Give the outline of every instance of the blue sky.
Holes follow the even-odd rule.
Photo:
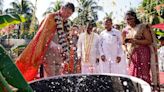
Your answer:
[[[105,13],[109,13],[113,11],[113,21],[114,23],[118,23],[123,20],[124,14],[125,12],[131,8],[135,8],[139,5],[142,0],[96,0],[98,1],[98,5],[103,6],[103,11],[99,11],[98,14],[99,20],[102,20],[104,18],[105,14]],[[49,7],[51,2],[55,2],[57,0],[37,0],[37,8],[36,15],[39,20],[39,22],[43,19],[43,15],[42,17],[43,12],[45,12],[48,7]],[[10,7],[9,3],[15,0],[4,0],[4,6],[5,8]],[[61,0],[64,2],[72,2],[76,5],[74,6],[78,6],[77,1],[78,0]],[[72,19],[77,16],[77,13],[75,13],[69,18]],[[28,0],[31,1],[33,3],[35,3],[35,0]],[[112,3],[115,2],[115,5]]]

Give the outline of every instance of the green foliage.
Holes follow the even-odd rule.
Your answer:
[[[18,27],[19,25],[17,32],[18,30],[17,35],[17,37],[20,38],[20,37],[24,37],[24,34],[27,34],[23,32],[27,32],[25,31],[30,32],[30,25],[35,25],[31,27],[35,27],[34,29],[36,29],[38,25],[38,19],[36,17],[35,13],[36,7],[28,0],[16,0],[14,1],[10,3],[11,7],[12,8],[7,8],[5,11],[6,14],[19,14],[24,16],[26,20],[24,23],[18,24]],[[37,30],[33,30],[35,31]]]
[[[105,30],[104,25],[103,27],[103,22],[102,21],[98,21],[97,23],[96,21],[96,25],[98,29],[97,31],[100,33],[101,31]]]
[[[156,31],[156,34],[160,36],[164,36],[164,31]]]
[[[2,14],[3,10],[3,0],[0,0],[0,16]]]
[[[62,1],[60,0],[58,0],[55,2],[50,3],[54,6],[52,6],[48,7],[46,11],[43,15],[44,16],[49,13],[55,12],[59,10],[60,9],[62,5]]]
[[[164,10],[162,7],[160,10],[156,10],[155,7],[159,5],[164,3],[164,1],[163,0],[159,1],[161,0],[143,0],[143,1],[139,7],[138,10],[142,10],[143,11],[139,11],[138,14],[141,20],[144,22],[152,24],[156,24],[164,22],[163,19],[164,14]]]
[[[18,24],[26,21],[26,20],[23,16],[16,14],[12,14],[14,15],[7,14],[9,15],[4,15],[0,16],[0,29],[4,27],[8,26],[12,24]]]
[[[106,16],[104,17],[107,17],[112,18],[113,14],[113,12],[109,12],[111,13],[105,13]]]
[[[153,28],[153,30],[157,36],[164,36],[164,31],[161,30],[156,28]]]
[[[102,10],[102,7],[97,5],[97,4],[98,3],[93,0],[78,0],[79,6],[80,7],[76,7],[77,12],[78,10],[78,14],[77,18],[76,18],[73,20],[75,24],[82,25],[86,25],[87,24],[89,20],[94,20],[96,22],[98,19],[97,11],[100,10]]]
[[[164,23],[164,8],[160,8],[160,10],[156,10],[156,9],[155,7],[164,3],[164,0],[143,0],[143,1],[139,7],[138,9],[139,11],[138,10],[138,15],[141,21],[147,23],[154,25],[156,24],[163,23]],[[164,35],[164,31],[163,31],[159,29],[155,29],[154,27],[154,30],[157,36],[158,35],[162,36]]]
[[[28,33],[30,32],[27,31],[23,32],[20,36],[20,38],[27,39],[32,39],[35,35],[36,32]]]
[[[21,45],[11,48],[12,52],[17,54],[18,55],[24,50],[27,45]]]

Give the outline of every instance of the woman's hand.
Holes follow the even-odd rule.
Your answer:
[[[99,62],[99,58],[96,58],[96,64],[100,63]]]
[[[116,63],[120,63],[121,59],[121,57],[117,56],[116,59]]]
[[[124,40],[126,41],[124,42],[129,43],[136,44],[137,39],[132,38],[128,38]]]

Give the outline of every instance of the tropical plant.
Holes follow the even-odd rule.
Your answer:
[[[17,14],[13,14],[11,15],[1,15],[0,18],[0,29],[13,24],[21,24],[19,23],[24,22],[27,20],[22,16]]]
[[[164,10],[162,7],[160,10],[156,10],[155,7],[159,5],[164,3],[164,1],[162,0],[143,0],[143,1],[137,10],[138,10],[138,14],[141,20],[144,22],[152,24],[156,24],[159,23],[164,22],[163,18],[162,17],[164,14]]]
[[[105,29],[103,25],[103,21],[98,21],[96,22],[97,32],[100,33],[101,33],[101,31],[105,30]]]
[[[113,14],[113,12],[109,12],[111,13],[105,13],[105,17],[109,17],[112,18]]]
[[[163,0],[143,0],[143,1],[137,10],[138,14],[139,17],[142,22],[148,23],[153,25],[156,24],[163,23],[164,21],[164,6],[163,6],[158,9],[156,9],[156,7],[162,5],[164,2]],[[155,31],[157,35],[164,35],[164,32],[162,30],[158,29],[154,29],[154,31]]]
[[[18,57],[26,47],[28,45],[26,44],[22,45],[21,45],[14,47],[11,48],[11,49],[14,54],[17,54]]]
[[[3,0],[0,0],[0,15],[2,15],[3,9]]]
[[[30,16],[31,17],[34,10],[34,5],[30,2],[27,0],[21,0],[21,2],[17,1],[19,0],[14,0],[16,1],[10,3],[10,4],[12,7],[13,8],[8,8],[4,11],[7,13],[12,14],[18,13],[16,14],[22,14],[26,16],[24,17],[29,17]]]
[[[97,11],[100,10],[104,9],[100,6],[98,6],[96,1],[92,0],[77,0],[79,5],[79,7],[77,7],[78,15],[74,20],[74,23],[77,24],[82,25],[86,25],[88,21],[88,20],[92,20],[97,21],[98,19]]]
[[[39,23],[37,19],[35,14],[36,12],[37,7],[36,9],[37,4],[37,0],[36,0],[34,8],[34,13],[33,11],[31,22],[29,31],[27,35],[27,37],[29,38],[28,36],[30,36],[30,37],[31,40],[35,34],[37,29],[38,29],[38,25]]]
[[[46,11],[43,15],[44,16],[49,13],[55,12],[59,10],[60,9],[62,5],[62,1],[60,0],[55,1],[57,2],[51,2],[51,6],[52,4],[53,6],[48,7]]]
[[[26,0],[22,0],[19,2],[18,0],[14,0],[16,1],[10,3],[10,6],[11,4],[12,8],[7,8],[5,11],[5,13],[10,14],[19,14],[24,15],[24,17],[28,20],[26,22],[19,25],[20,26],[18,30],[18,39],[20,36],[20,30],[22,30],[22,34],[25,30],[29,30],[29,29],[31,22],[33,13],[35,8],[34,7],[34,6],[30,1]]]

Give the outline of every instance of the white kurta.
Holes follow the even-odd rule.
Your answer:
[[[164,46],[163,46],[158,49],[158,53],[159,65],[159,69],[160,71],[164,71]]]
[[[96,62],[96,58],[99,58],[100,54],[99,56],[99,35],[95,33],[93,33],[93,40],[88,43],[86,44],[86,38],[89,38],[87,39],[88,41],[89,42],[89,39],[90,41],[92,37],[91,33],[89,36],[85,31],[85,33],[81,33],[79,37],[77,48],[78,59],[79,58],[81,58],[81,72],[84,73],[97,73],[98,71],[98,67]],[[87,54],[86,49],[86,45],[88,44],[88,45],[92,46],[90,47],[90,51],[89,55],[85,55]],[[87,62],[86,59],[85,60],[86,56],[89,56],[89,60]],[[89,37],[86,37],[87,36]]]
[[[127,74],[127,66],[124,53],[123,52],[121,45],[121,33],[120,31],[113,28],[112,29],[111,31],[103,30],[105,31],[101,32],[100,37],[100,44],[99,44],[100,46],[99,47],[101,56],[104,55],[105,55],[106,59],[106,61],[105,62],[101,61],[100,63],[101,69],[101,73],[112,73],[123,74]],[[120,63],[116,63],[116,57],[118,56],[122,58],[120,59],[122,59]]]

